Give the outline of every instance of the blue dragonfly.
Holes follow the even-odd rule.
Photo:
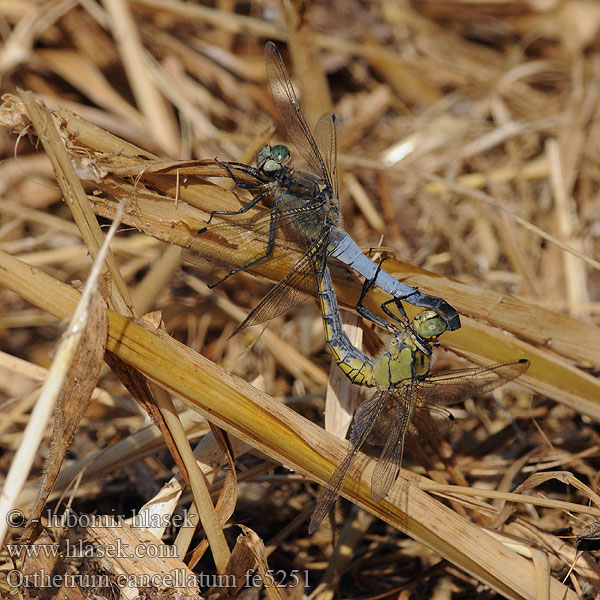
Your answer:
[[[392,296],[382,306],[384,313],[404,327],[410,327],[402,302],[433,310],[445,323],[447,331],[460,328],[460,315],[450,304],[441,298],[426,294],[397,280],[371,261],[341,226],[336,167],[336,131],[334,114],[326,113],[318,120],[313,134],[307,125],[282,58],[275,44],[268,42],[265,47],[265,64],[273,99],[287,133],[312,172],[299,171],[289,165],[291,154],[286,145],[266,145],[259,150],[255,167],[236,162],[221,163],[237,186],[254,194],[252,199],[237,211],[212,211],[208,224],[196,233],[201,237],[220,240],[229,253],[231,269],[212,288],[237,272],[256,266],[260,261],[277,261],[276,247],[280,240],[290,240],[300,246],[304,254],[295,266],[263,299],[260,303],[236,329],[234,334],[246,327],[267,321],[305,300],[317,289],[330,259],[337,259]],[[203,265],[206,261],[192,243],[183,253],[184,262],[194,265]],[[360,314],[391,331],[389,322],[363,307],[357,307]],[[243,215],[258,205],[260,201],[268,207],[251,219]],[[218,224],[209,224],[215,215],[229,218],[238,217]],[[243,253],[246,262],[240,265],[238,256]],[[421,348],[427,351],[428,345],[423,343]],[[395,305],[397,313],[393,312],[390,305]]]

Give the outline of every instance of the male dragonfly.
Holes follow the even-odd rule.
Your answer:
[[[392,344],[376,362],[353,346],[342,329],[337,303],[328,269],[320,283],[319,296],[327,344],[339,367],[354,384],[378,388],[372,397],[362,403],[355,414],[350,436],[350,449],[344,460],[335,470],[318,498],[309,526],[309,533],[316,531],[323,519],[334,505],[346,476],[358,452],[367,440],[373,445],[383,447],[371,479],[371,495],[376,502],[383,500],[397,477],[402,461],[405,442],[427,441],[446,435],[452,424],[452,414],[443,407],[454,404],[468,397],[484,394],[518,377],[527,370],[530,361],[523,359],[484,367],[468,368],[430,375],[431,350],[427,353],[421,349],[421,344],[437,345],[437,339],[446,329],[446,323],[432,310],[424,310],[413,319],[412,328],[397,329]],[[374,282],[366,280],[359,301],[359,305]]]
[[[461,327],[458,312],[443,299],[428,295],[395,279],[366,257],[348,234],[338,227],[340,220],[336,170],[336,142],[335,117],[329,113],[323,115],[316,124],[313,136],[304,118],[283,61],[276,45],[269,41],[265,47],[265,63],[269,82],[275,104],[288,135],[315,174],[295,170],[287,165],[291,153],[285,145],[265,146],[257,153],[257,168],[231,161],[222,164],[238,187],[257,193],[253,199],[237,211],[212,211],[209,221],[216,215],[243,215],[262,200],[271,207],[255,218],[245,218],[205,227],[197,231],[200,236],[224,240],[233,264],[237,264],[235,256],[243,251],[247,263],[233,269],[213,287],[235,273],[249,268],[266,259],[272,260],[277,237],[291,239],[303,249],[304,255],[291,272],[282,279],[238,327],[234,334],[248,326],[269,320],[308,298],[309,294],[301,290],[314,290],[327,265],[328,257],[336,258],[392,296],[382,307],[391,318],[408,327],[408,321],[401,301],[406,301],[416,306],[432,309],[441,317],[449,331]],[[183,259],[190,264],[206,264],[192,245],[184,250]],[[401,318],[394,315],[388,307],[393,302],[396,306]],[[388,322],[376,317],[376,322],[389,329]],[[365,310],[361,314],[372,320],[373,313]],[[260,244],[248,245],[257,239]]]

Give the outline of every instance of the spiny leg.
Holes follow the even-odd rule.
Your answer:
[[[277,218],[277,212],[275,208],[271,212],[271,216],[269,226],[269,233],[267,245],[265,249],[265,253],[242,266],[236,268],[232,270],[218,281],[208,286],[211,289],[219,285],[231,276],[240,271],[246,270],[250,268],[269,257],[273,251],[275,240],[275,234]]]
[[[394,324],[387,321],[374,313],[364,305],[363,301],[372,287],[376,285],[376,281],[383,263],[387,259],[383,258],[378,265],[377,270],[373,278],[369,279],[365,279],[356,307],[357,313],[392,333],[396,334],[400,331]],[[401,324],[403,328],[408,326],[408,319],[406,314],[401,306],[401,313],[405,320],[402,320],[388,310],[386,304],[395,300],[386,301],[381,308],[395,321]]]
[[[226,170],[229,176],[237,186],[243,189],[256,189],[270,182],[261,171],[256,168],[243,163],[233,162],[224,162],[216,160],[216,162]],[[256,179],[260,183],[250,183],[239,180],[231,168],[232,165],[242,172]]]
[[[265,190],[258,194],[251,200],[240,208],[240,209],[232,211],[227,211],[213,210],[210,214],[207,224],[211,222],[214,215],[239,215],[245,213],[253,207],[269,193],[269,190]],[[250,185],[240,181],[236,177],[233,172],[227,164],[221,163],[227,171],[230,177],[239,188],[246,189],[257,189],[265,184],[257,185]]]
[[[409,320],[404,308],[400,299],[395,297],[391,299],[384,302],[380,305],[383,312],[391,318],[396,321],[400,323],[405,327],[409,325]],[[394,303],[398,311],[401,314],[401,318],[395,315],[388,307],[388,305]]]
[[[242,214],[246,212],[253,207],[268,194],[268,191],[264,191],[256,196],[246,204],[238,210],[234,211],[225,211],[215,210],[211,212],[207,224],[210,223],[214,215],[238,215]]]
[[[362,316],[372,321],[396,336],[400,334],[401,329],[407,329],[410,330],[412,338],[415,343],[421,352],[427,355],[431,355],[431,348],[429,344],[424,341],[422,337],[417,334],[412,327],[403,306],[400,298],[395,297],[381,304],[381,308],[385,314],[389,316],[392,320],[400,324],[400,328],[379,316],[374,313],[364,306],[363,301],[370,288],[377,285],[377,277],[381,269],[383,262],[388,258],[383,258],[378,265],[377,270],[373,278],[365,280],[356,308],[357,312]],[[393,302],[402,318],[395,315],[387,306]],[[409,298],[412,294],[405,296]]]

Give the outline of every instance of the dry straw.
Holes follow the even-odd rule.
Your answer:
[[[595,421],[600,420],[599,347],[596,246],[598,69],[595,47],[600,14],[590,3],[473,2],[350,4],[345,12],[332,4],[283,5],[280,21],[268,21],[264,6],[250,2],[243,16],[225,2],[214,8],[173,0],[106,1],[102,4],[52,1],[43,9],[35,1],[3,2],[0,12],[7,26],[0,67],[12,93],[3,96],[0,123],[20,136],[17,157],[11,159],[15,137],[9,139],[0,173],[0,285],[37,308],[3,292],[6,309],[0,317],[4,355],[3,393],[10,397],[0,429],[8,456],[23,440],[23,426],[41,406],[30,383],[46,376],[31,366],[46,357],[49,318],[70,320],[82,295],[62,281],[85,277],[105,238],[96,218],[118,220],[140,232],[113,240],[101,282],[109,305],[107,361],[131,393],[152,415],[161,432],[145,428],[119,388],[89,390],[95,411],[109,406],[94,430],[100,446],[59,473],[51,499],[64,492],[83,467],[75,495],[97,495],[97,480],[154,453],[165,442],[176,462],[176,477],[149,504],[149,510],[170,515],[189,483],[218,572],[237,570],[240,547],[263,572],[278,561],[281,547],[295,568],[328,568],[314,597],[331,598],[340,573],[350,574],[354,552],[386,561],[385,586],[403,594],[422,581],[432,582],[440,594],[455,585],[465,597],[476,595],[479,580],[506,598],[571,598],[600,593],[597,567],[583,555],[569,574],[570,590],[559,582],[576,555],[573,547],[558,534],[575,523],[569,514],[597,520]],[[265,84],[261,48],[266,38],[283,43],[310,122],[333,106],[340,117],[340,179],[346,228],[369,249],[382,235],[395,254],[456,279],[391,259],[384,266],[395,276],[458,307],[464,327],[441,337],[442,347],[479,365],[527,357],[532,367],[505,396],[516,422],[467,404],[463,442],[454,461],[442,443],[437,463],[419,447],[414,451],[426,470],[404,471],[383,503],[372,502],[369,486],[374,462],[363,456],[352,469],[341,494],[425,546],[411,546],[361,512],[342,528],[339,553],[331,557],[323,530],[307,540],[304,532],[313,499],[290,473],[284,486],[269,481],[269,501],[299,508],[289,522],[276,524],[266,545],[247,529],[232,554],[226,540],[228,518],[240,516],[248,492],[225,480],[216,510],[208,490],[225,458],[237,457],[238,477],[253,482],[275,461],[322,485],[344,456],[348,446],[267,393],[312,397],[327,381],[316,318],[299,311],[280,331],[248,332],[226,344],[227,335],[263,292],[254,279],[241,275],[233,286],[211,293],[199,279],[186,275],[185,283],[198,295],[182,298],[169,291],[180,267],[179,248],[191,245],[215,266],[229,254],[223,241],[195,237],[211,211],[238,208],[241,200],[214,156],[249,162],[266,137],[277,142],[267,115],[276,118]],[[31,460],[16,454],[12,474],[21,468],[20,480],[7,479],[2,500],[26,509],[33,503],[37,481],[29,473]],[[275,283],[301,257],[298,248],[285,241],[277,248],[281,259],[258,266],[251,274]],[[336,265],[332,274],[342,306],[353,308],[362,283]],[[191,532],[179,532],[176,549],[192,565],[201,559],[206,543],[193,547]],[[167,334],[159,317],[136,318],[160,305],[170,330],[187,333],[188,347]],[[354,581],[380,586],[381,571],[367,566]],[[432,560],[426,546],[461,569],[460,574],[442,562],[426,571]],[[213,440],[203,417],[237,438],[230,443],[217,431]],[[186,435],[202,435],[197,465]],[[172,398],[181,399],[199,418],[176,411]],[[530,433],[523,452],[515,442],[518,427]],[[368,306],[376,311],[386,295],[373,291]],[[260,459],[239,458],[249,447],[262,452]],[[377,348],[371,330],[366,330],[364,347]],[[531,402],[532,391],[555,402]],[[191,317],[191,304],[200,304],[204,313]],[[73,217],[56,207],[65,199]],[[253,248],[239,248],[240,264]],[[151,463],[157,481],[166,471]],[[418,567],[407,565],[408,556],[419,556]],[[36,93],[19,92],[12,79]],[[348,586],[341,594],[365,596]],[[118,437],[118,427],[138,432]],[[114,418],[115,406],[129,416]],[[242,379],[216,363],[229,365]],[[174,160],[195,155],[204,160]]]

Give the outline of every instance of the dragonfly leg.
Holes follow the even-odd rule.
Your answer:
[[[237,215],[242,214],[246,212],[253,207],[268,194],[268,190],[259,194],[238,210],[234,211],[225,211],[215,210],[211,212],[207,224],[210,223],[214,215]]]
[[[213,284],[209,284],[208,288],[212,289],[218,286],[231,276],[240,271],[246,270],[250,268],[269,257],[273,251],[275,240],[275,236],[277,217],[277,211],[273,210],[270,217],[269,230],[267,245],[265,249],[265,253],[245,264],[232,270],[219,280]],[[198,232],[202,233],[203,229]],[[229,215],[233,213],[225,213]]]
[[[413,341],[422,353],[428,356],[431,355],[431,345],[427,342],[414,330],[409,321],[401,301],[399,298],[393,298],[381,304],[381,309],[392,319],[402,324],[403,327],[410,330]],[[394,303],[398,311],[403,316],[404,321],[399,318],[389,310],[388,305]],[[413,295],[411,294],[402,299],[410,298]]]
[[[356,310],[359,315],[375,323],[386,330],[396,335],[399,333],[399,329],[393,324],[387,321],[383,318],[377,315],[363,305],[361,303],[360,299],[356,306]],[[394,319],[398,320],[397,317],[394,316]]]
[[[227,171],[228,175],[239,188],[244,189],[250,189],[250,190],[259,188],[270,182],[258,169],[242,163],[232,162],[222,162],[217,160],[216,162]],[[239,180],[231,168],[232,166],[244,173],[256,179],[258,183],[250,183]]]
[[[377,285],[377,278],[382,265],[386,258],[380,261],[373,279],[365,280],[361,294],[357,303],[356,309],[359,314],[397,336],[402,329],[410,330],[412,339],[418,347],[420,351],[427,355],[431,355],[431,348],[414,330],[411,325],[400,298],[395,297],[381,304],[381,308],[386,315],[401,326],[399,327],[392,323],[375,314],[364,306],[363,301],[370,288]],[[394,314],[387,306],[394,303],[401,317]]]
[[[401,301],[397,298],[393,298],[388,300],[381,304],[381,308],[389,317],[405,326],[409,323],[409,320]],[[388,307],[388,305],[394,303],[397,309],[401,316],[400,318],[393,313],[391,311]]]
[[[437,313],[443,319],[447,326],[447,330],[454,330],[460,328],[461,324],[459,315],[455,308],[451,306],[448,302],[441,298],[429,295],[421,292],[416,289],[411,293],[399,298],[394,298],[384,304],[388,304],[395,301],[398,310],[404,313],[404,309],[401,309],[400,299],[405,301],[415,306],[430,309]],[[382,308],[387,314],[391,314],[385,309],[382,304]]]
[[[358,314],[371,321],[377,324],[388,331],[395,334],[399,333],[399,329],[393,324],[387,321],[374,313],[363,304],[364,299],[372,287],[373,287],[381,269],[381,266],[386,259],[384,257],[379,264],[375,276],[371,279],[366,279],[363,285],[356,307]],[[408,321],[402,308],[402,313],[406,319],[405,323],[399,319],[385,306],[387,302],[382,305],[383,311],[406,328]]]

